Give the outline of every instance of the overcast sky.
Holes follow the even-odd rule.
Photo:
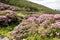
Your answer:
[[[50,8],[55,9],[60,9],[60,0],[28,0],[39,4],[41,4]]]

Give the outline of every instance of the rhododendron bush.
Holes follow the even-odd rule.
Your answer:
[[[32,14],[27,16],[25,16],[23,21],[22,19],[22,21],[19,25],[15,27],[13,31],[9,32],[9,33],[15,37],[17,39],[26,38],[28,36],[33,35],[37,33],[38,34],[43,38],[44,37],[60,37],[60,30],[59,32],[60,26],[60,14]]]

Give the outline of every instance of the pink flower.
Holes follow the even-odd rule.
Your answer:
[[[52,26],[56,26],[56,27],[60,28],[60,22],[55,22],[57,23],[53,23]]]
[[[54,18],[59,19],[60,18],[60,14],[56,14],[55,13]]]
[[[36,20],[40,23],[44,22],[45,20],[45,18],[37,18]]]
[[[56,35],[59,36],[60,34],[60,33],[56,32]]]
[[[36,17],[29,17],[27,20],[33,21],[36,20]]]

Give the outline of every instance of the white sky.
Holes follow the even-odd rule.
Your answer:
[[[60,9],[60,0],[30,0],[28,1],[34,2],[40,4],[41,4],[50,8],[55,9]]]

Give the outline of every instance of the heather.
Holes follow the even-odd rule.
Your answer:
[[[31,37],[36,37],[33,35],[37,34],[40,38],[41,36],[41,40],[43,40],[44,37],[44,40],[45,40],[45,37],[53,38],[57,37],[58,39],[60,37],[60,33],[59,28],[60,30],[60,24],[59,19],[60,21],[59,17],[60,18],[58,14],[32,14],[28,16],[29,17],[25,16],[23,21],[22,19],[22,21],[19,25],[15,27],[13,31],[9,32],[12,36],[13,35],[17,40],[21,39],[19,40],[26,38],[29,40],[31,39],[27,38],[31,35],[33,36]],[[32,40],[37,40],[35,38]],[[40,39],[39,38],[39,40],[40,40]]]
[[[56,10],[51,9],[42,5],[37,5],[39,4],[34,3],[24,0],[17,0],[19,1],[15,0],[0,0],[0,35],[1,33],[0,38],[2,34],[3,35],[10,38],[10,39],[23,40],[60,40],[60,13],[59,15],[60,12]]]

